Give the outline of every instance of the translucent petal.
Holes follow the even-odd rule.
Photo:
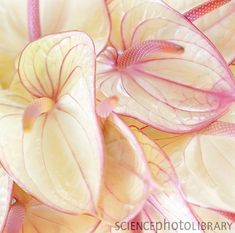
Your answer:
[[[190,191],[188,195],[193,202],[201,204],[215,208],[227,210],[235,212],[235,205],[234,201],[235,191],[233,184],[232,178],[234,174],[234,158],[233,154],[235,142],[234,137],[214,135],[198,135],[193,138],[184,151],[186,171],[189,175],[185,177],[185,185]],[[190,184],[195,183],[191,188]],[[201,190],[199,192],[195,190]]]
[[[103,49],[107,42],[110,31],[110,25],[108,13],[105,4],[103,0],[84,1],[80,0],[65,1],[63,0],[53,0],[49,1],[45,0],[40,0],[40,4],[42,36],[65,31],[75,30],[84,31],[90,35],[94,41],[96,48],[96,52],[97,54]],[[1,33],[0,40],[0,83],[3,83],[4,87],[8,86],[14,75],[15,70],[14,67],[14,63],[17,56],[21,51],[29,42],[27,24],[27,0],[13,1],[4,0],[0,2],[0,19],[1,23],[0,28]]]
[[[94,58],[95,56],[92,42],[86,34],[79,32],[68,32],[44,37],[28,45],[22,53],[19,63],[19,75],[22,83],[31,94],[37,97],[49,97],[56,100],[61,96],[70,91],[74,84],[76,84],[80,77],[89,80],[88,85],[93,86],[94,66]]]
[[[108,9],[110,13],[111,21],[111,29],[112,27],[111,37],[110,39],[112,44],[118,49],[124,49],[123,44],[121,32],[121,22],[124,14],[134,7],[143,2],[146,2],[146,0],[127,0],[129,1],[123,0],[109,0],[107,1],[108,5]]]
[[[180,183],[177,176],[171,161],[157,145],[151,140],[137,129],[133,129],[137,138],[140,142],[142,146],[147,157],[148,163],[153,176],[157,184],[156,189],[148,199],[143,209],[140,214],[140,221],[145,222],[161,222],[165,221],[174,222],[180,220],[184,222],[190,221],[191,222],[197,222],[197,217],[190,206],[185,200],[183,194]]]
[[[235,58],[235,28],[234,24],[235,16],[235,2],[231,0],[231,2],[226,4],[226,5],[221,7],[202,17],[194,22],[197,27],[206,34],[209,38],[215,45],[220,51],[228,63],[232,62]],[[177,1],[171,0],[166,0],[164,1],[174,8],[184,13],[193,8],[207,1],[203,0],[186,0],[188,1],[181,0]]]
[[[101,51],[106,44],[109,33],[109,19],[105,3],[101,0],[95,0],[91,2],[87,1],[85,2],[81,0],[73,0],[68,2],[63,0],[53,0],[49,2],[45,0],[40,0],[41,25],[42,31],[42,36],[44,36],[52,33],[56,33],[64,31],[77,30],[87,32],[95,42],[97,52]],[[19,2],[3,0],[0,4],[0,19],[2,23],[0,27],[2,34],[0,38],[0,51],[8,54],[15,53],[15,54],[19,53],[24,46],[28,43],[27,20],[27,0],[23,0]],[[9,38],[14,38],[14,40],[10,40]]]
[[[221,56],[207,38],[203,35],[191,24],[183,17],[158,1],[154,2],[151,1],[140,4],[123,14],[121,26],[123,48],[127,49],[131,48],[137,44],[153,40],[170,41],[184,48],[184,54],[169,54],[163,52],[152,54],[145,60],[132,65],[123,70],[119,70],[117,66],[118,57],[120,53],[119,48],[113,49],[108,48],[105,52],[101,54],[98,60],[98,67],[97,88],[108,97],[114,95],[119,96],[119,105],[115,108],[115,112],[136,118],[141,121],[147,124],[164,131],[180,133],[202,128],[220,116],[228,107],[234,99],[234,81],[228,67]]]
[[[116,115],[111,115],[104,123],[103,130],[106,149],[104,177],[104,183],[99,204],[100,216],[107,221],[114,223],[118,221],[126,221],[134,216],[143,206],[152,188],[152,181],[143,152],[135,137],[128,128]]]
[[[27,132],[24,131],[22,122],[25,109],[30,103],[25,91],[21,92],[23,88],[17,81],[11,87],[12,92],[8,91],[1,91],[0,102],[0,121],[1,129],[0,138],[1,152],[0,158],[4,166],[18,184],[43,202],[55,208],[70,213],[91,212],[96,213],[96,203],[98,198],[103,170],[103,152],[100,132],[95,112],[94,93],[94,57],[93,48],[90,40],[88,40],[89,44],[87,46],[87,36],[79,32],[74,32],[71,40],[71,44],[64,44],[65,48],[69,51],[69,46],[73,47],[72,42],[77,41],[76,46],[83,44],[93,56],[86,55],[86,59],[83,59],[85,55],[81,51],[77,50],[78,54],[74,57],[78,62],[80,72],[70,80],[64,82],[64,87],[56,101],[56,105],[50,112],[40,115],[35,121],[31,131]],[[46,85],[49,82],[45,67],[41,66],[48,57],[41,57],[41,61],[36,64],[40,72],[38,77],[30,68],[25,70],[24,75],[21,79],[24,85],[30,89],[30,82],[41,83],[40,87],[51,88]],[[53,36],[49,36],[40,40],[47,45],[46,40],[53,48],[53,42],[57,43],[59,38],[71,35],[71,33],[64,33]],[[23,54],[20,67],[31,67],[27,56],[32,51],[29,46]],[[56,63],[60,57],[54,56],[50,58],[53,64],[49,67],[55,72],[60,70],[61,62]],[[59,76],[53,76],[51,84],[57,83]],[[66,66],[66,72],[70,73],[73,67]],[[32,47],[37,47],[39,40],[31,44]],[[61,75],[61,85],[63,78]]]
[[[110,228],[109,226],[101,222],[101,220],[90,215],[71,215],[56,211],[42,204],[27,194],[22,190],[16,186],[14,188],[14,196],[17,201],[12,207],[13,208],[16,206],[21,207],[24,211],[24,220],[19,233],[50,233],[54,232],[69,233],[73,233],[77,232],[82,233],[91,233],[89,232],[98,233],[108,233]],[[20,217],[15,212],[15,220]],[[3,233],[7,233],[7,225]],[[8,219],[12,216],[9,216],[7,221],[10,223],[11,219]]]
[[[98,196],[100,183],[102,172],[102,153],[101,144],[94,114],[81,107],[82,104],[76,101],[76,99],[66,96],[61,101],[61,108],[48,115],[44,115],[38,118],[31,132],[25,134],[22,127],[22,112],[17,109],[10,114],[5,113],[0,122],[1,128],[0,142],[2,147],[1,159],[4,166],[20,185],[24,187],[32,194],[45,203],[67,212],[75,212],[95,211],[94,206]]]

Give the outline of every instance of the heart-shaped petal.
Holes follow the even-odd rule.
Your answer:
[[[119,103],[115,110],[118,113],[136,118],[147,124],[164,131],[180,133],[195,130],[206,126],[221,115],[234,100],[234,94],[235,84],[228,66],[215,48],[205,36],[185,18],[164,4],[160,1],[144,1],[144,3],[135,4],[131,1],[125,13],[124,1],[110,1],[111,6],[110,11],[114,22],[119,24],[119,33],[122,37],[121,41],[115,43],[116,47],[109,47],[98,57],[98,78],[97,87],[107,98],[114,95],[119,98]],[[123,11],[117,13],[121,8]],[[113,36],[118,40],[115,36],[115,30]]]
[[[148,127],[145,127],[142,131],[152,138],[161,145],[161,148],[169,155],[172,160],[186,195],[188,201],[216,210],[226,212],[234,212],[234,196],[232,176],[234,171],[233,166],[233,153],[235,129],[234,125],[235,121],[234,114],[234,107],[218,121],[213,123],[208,127],[195,134],[183,135],[164,134]],[[220,171],[224,171],[226,169],[226,173]]]
[[[9,91],[2,91],[0,101],[0,124],[1,129],[0,138],[1,152],[0,158],[4,166],[18,184],[38,199],[53,207],[69,213],[96,212],[96,203],[98,199],[103,170],[103,155],[101,135],[95,112],[94,85],[95,54],[93,45],[88,36],[79,32],[74,32],[48,36],[32,43],[26,48],[22,54],[19,65],[21,81],[26,89],[16,81]],[[55,85],[64,86],[58,94],[56,99],[51,99],[45,94],[52,93]],[[27,56],[34,55],[35,48],[40,54],[35,65]],[[35,90],[39,90],[46,95],[37,100]],[[27,90],[33,101],[31,104],[25,94]],[[48,58],[45,54],[51,48],[53,55]],[[26,121],[30,127],[27,132],[23,127]],[[63,48],[57,45],[64,39]],[[49,59],[49,71],[45,66]],[[62,61],[67,63],[65,68]],[[55,104],[49,105],[52,101]]]

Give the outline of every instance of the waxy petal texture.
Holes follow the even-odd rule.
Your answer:
[[[31,87],[30,78],[36,89],[41,91],[46,88],[50,88],[43,94],[50,94],[58,90],[46,85],[51,82],[56,87],[58,79],[65,86],[58,93],[54,108],[47,113],[42,114],[36,118],[31,130],[25,132],[23,128],[23,114],[31,103],[25,98],[25,94],[20,92],[20,87],[17,81],[11,92],[2,91],[0,101],[0,125],[1,129],[0,138],[1,151],[0,158],[4,166],[18,184],[38,199],[43,202],[65,212],[73,213],[88,212],[95,212],[96,203],[98,199],[103,169],[103,152],[100,132],[95,112],[94,85],[94,77],[95,59],[94,48],[88,36],[78,32],[48,36],[29,45],[23,53],[19,64],[21,81],[34,99],[36,90]],[[32,68],[31,60],[26,57],[35,52],[35,46],[39,48],[41,56],[36,65],[40,72],[36,73]],[[63,51],[64,52],[64,60],[70,64],[62,73],[57,72],[64,66],[59,62]],[[72,72],[74,61],[80,62],[78,70],[71,76],[66,76]],[[51,56],[43,56],[49,47],[58,49]],[[65,51],[55,45],[66,37],[63,44]],[[49,64],[51,80],[46,71],[45,64]]]
[[[141,147],[135,137],[127,126],[113,113],[104,123],[103,129],[104,139],[106,150],[104,170],[104,182],[99,203],[100,215],[101,218],[113,224],[118,221],[127,221],[133,217],[143,206],[152,189],[154,181],[152,179],[148,169],[147,162]]]
[[[11,200],[12,188],[13,183],[9,176],[7,174],[0,165],[0,231],[1,233],[5,224],[8,213],[9,208]]]
[[[19,231],[17,232],[14,231],[13,233],[50,233],[54,232],[69,233],[92,233],[90,232],[99,233],[104,233],[108,232],[109,226],[102,223],[101,220],[89,215],[71,215],[56,211],[42,204],[31,197],[18,187],[14,185],[14,190],[13,197],[17,200],[11,207],[11,211],[13,216],[8,215],[7,223],[3,232],[4,233],[10,233],[6,230],[11,226],[9,224],[14,227],[15,223],[21,219],[19,218],[23,218]],[[13,210],[18,209],[18,212]]]
[[[81,215],[75,216],[61,213],[53,210],[45,206],[40,204],[27,207],[26,218],[22,228],[22,233],[49,233],[53,232],[72,233],[88,233],[92,232],[97,233],[104,233],[109,232],[109,226],[104,224],[99,220],[94,217],[87,215]]]
[[[234,23],[235,17],[235,2],[232,0],[232,1],[221,7],[212,11],[212,12],[205,15],[199,18],[198,20],[194,21],[195,25],[204,33],[208,36],[208,37],[215,45],[220,51],[225,58],[228,63],[231,63],[235,58],[235,27]],[[171,0],[163,0],[168,4],[182,13],[186,13],[193,8],[207,2],[207,0],[186,0],[188,1],[181,0],[177,1]]]
[[[109,47],[98,57],[98,77],[97,88],[108,97],[115,95],[119,97],[119,103],[115,110],[115,112],[125,115],[131,116],[156,128],[166,131],[180,133],[202,128],[207,125],[224,112],[234,99],[235,84],[229,69],[222,57],[206,37],[181,15],[159,1],[146,1],[136,5],[131,0],[125,12],[126,5],[125,1],[111,1],[109,5],[113,22],[121,25],[112,33],[111,42],[115,47]],[[129,49],[133,49],[131,54],[136,57],[130,60],[134,62],[124,68],[118,64],[119,57]],[[155,41],[154,51],[149,50],[149,54],[140,55],[145,52],[146,43],[152,48]],[[120,41],[115,35],[117,29],[122,36]],[[162,50],[155,53],[157,43]],[[164,46],[160,43],[166,42]],[[168,42],[172,42],[171,47]],[[135,6],[128,10],[134,4]]]
[[[181,188],[180,183],[176,174],[172,163],[168,157],[164,153],[156,144],[140,131],[134,128],[135,135],[141,144],[147,157],[148,163],[153,176],[156,182],[156,189],[148,199],[143,209],[139,215],[139,221],[146,222],[146,221],[159,222],[163,222],[164,219],[170,222],[178,221],[180,220],[184,222],[188,221],[193,222],[197,224],[198,220],[192,209],[189,204],[185,201],[182,189]],[[176,232],[184,232],[180,230]],[[204,232],[202,231],[194,231],[197,232]]]
[[[185,170],[184,175],[186,175],[185,183],[185,187],[188,187],[188,197],[192,202],[217,209],[235,212],[235,202],[234,204],[235,191],[233,183],[234,169],[234,159],[235,129],[235,124],[231,122],[218,121],[194,137],[187,146],[184,152]],[[200,188],[200,192],[195,193],[199,186]],[[204,195],[209,192],[211,196]]]
[[[233,154],[234,148],[235,127],[234,106],[230,111],[217,121],[201,131],[194,134],[182,135],[164,134],[148,127],[143,128],[143,132],[160,144],[162,149],[169,155],[175,167],[181,183],[185,192],[186,197],[189,202],[197,204],[207,208],[215,209],[219,213],[225,212],[227,216],[229,212],[235,213],[233,179],[234,173],[234,158]]]
[[[72,30],[84,31],[90,35],[94,41],[97,55],[104,47],[106,45],[110,29],[110,25],[109,18],[105,3],[103,0],[95,0],[91,1],[75,0],[66,1],[62,0],[40,0],[40,16],[42,36],[48,35],[49,34]],[[1,33],[0,40],[0,68],[1,66],[0,75],[1,82],[6,87],[12,79],[14,72],[14,63],[17,56],[29,42],[28,33],[27,0],[13,1],[4,0],[0,2],[0,19],[1,23],[0,28]]]
[[[28,45],[21,55],[19,65],[19,73],[20,79],[25,88],[34,96],[38,98],[43,97],[47,97],[56,100],[70,91],[73,86],[77,83],[79,77],[87,79],[87,84],[91,87],[93,86],[94,64],[94,55],[93,44],[86,34],[74,31],[76,32],[68,32],[45,37],[41,40],[38,40]]]

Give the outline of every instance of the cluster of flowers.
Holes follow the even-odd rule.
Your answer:
[[[133,226],[145,222],[154,223],[163,221],[174,222],[209,222],[235,221],[235,137],[235,81],[233,75],[233,64],[235,57],[235,0],[225,0],[80,0],[1,0],[0,5],[0,160],[0,231],[6,233],[153,233],[154,229],[123,229],[117,226]],[[206,229],[198,228],[192,232],[211,232]],[[156,232],[186,232],[183,229]],[[223,232],[235,232],[235,228]]]

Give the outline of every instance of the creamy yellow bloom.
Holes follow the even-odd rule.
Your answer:
[[[84,31],[90,35],[94,41],[96,48],[96,53],[100,52],[106,44],[109,34],[109,19],[104,0],[94,0],[90,1],[74,0],[67,1],[63,0],[40,0],[40,12],[41,32],[42,36],[65,31],[74,30]],[[1,35],[0,36],[0,82],[4,87],[8,86],[15,72],[14,69],[14,63],[17,56],[30,41],[28,34],[28,23],[27,0],[14,1],[2,0],[0,3],[0,19],[1,23],[0,28]]]
[[[19,80],[14,82],[12,88],[0,92],[0,119],[1,131],[0,135],[1,153],[1,161],[3,165],[16,182],[40,200],[56,208],[70,213],[85,212],[96,212],[96,204],[99,194],[103,171],[103,147],[95,111],[94,75],[95,65],[95,53],[93,43],[86,34],[77,31],[57,34],[45,37],[28,45],[20,57],[19,66]]]

